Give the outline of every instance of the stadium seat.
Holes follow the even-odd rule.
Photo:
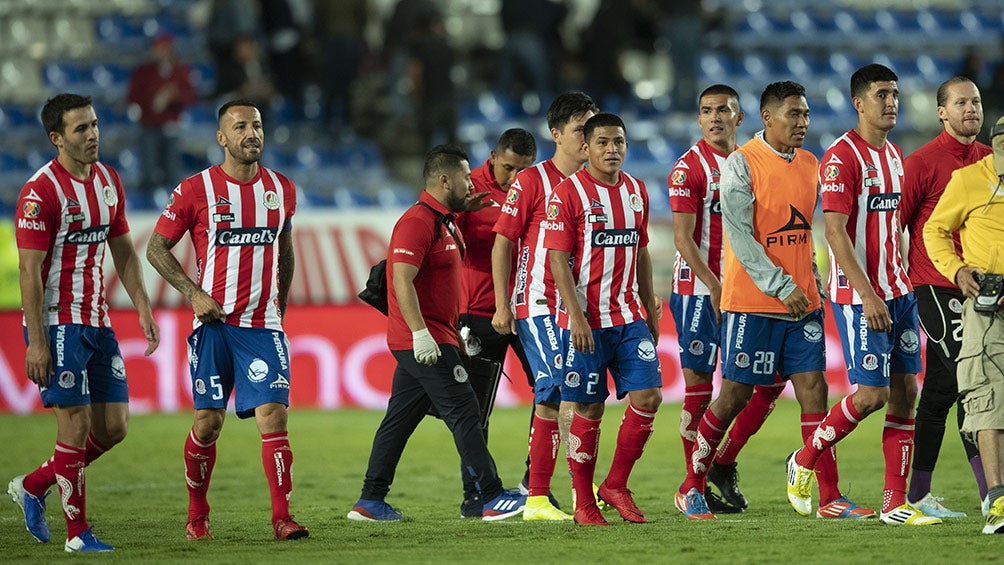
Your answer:
[[[84,82],[83,78],[84,74],[77,63],[69,62],[49,62],[43,64],[42,68],[43,84],[54,91],[66,91],[75,89]]]
[[[723,53],[715,52],[703,52],[699,58],[699,68],[702,75],[706,82],[720,81],[725,80],[734,74],[735,70],[733,62],[731,58]]]

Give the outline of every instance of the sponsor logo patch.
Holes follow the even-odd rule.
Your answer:
[[[839,168],[834,164],[830,164],[825,166],[824,173],[824,179],[831,181],[836,179],[839,175]]]
[[[552,203],[547,206],[547,217],[550,219],[556,219],[559,213],[559,209],[557,205]]]
[[[671,179],[674,185],[682,185],[686,180],[687,176],[685,171],[678,168],[672,171],[671,175]],[[672,190],[671,193],[672,196]]]
[[[38,202],[30,201],[26,201],[22,207],[22,213],[23,217],[28,219],[35,218],[41,213],[41,207]]]
[[[258,383],[263,381],[267,378],[268,372],[268,364],[263,360],[259,358],[255,358],[249,365],[248,369],[247,378],[252,382]]]
[[[223,246],[265,246],[274,244],[277,238],[277,229],[268,227],[256,227],[254,228],[231,228],[220,230],[216,233],[216,244]]]
[[[806,340],[813,343],[817,343],[821,341],[823,337],[823,330],[821,326],[818,322],[813,321],[807,323],[803,328],[803,335]]]
[[[126,380],[126,375],[125,366],[122,357],[116,354],[111,360],[111,365],[112,373],[113,377],[119,380]]]
[[[919,336],[917,332],[911,329],[908,329],[900,334],[899,341],[899,346],[901,350],[907,353],[914,353],[919,351]]]
[[[656,350],[653,342],[647,339],[642,339],[638,345],[638,356],[641,360],[648,361],[653,361],[656,357]]]

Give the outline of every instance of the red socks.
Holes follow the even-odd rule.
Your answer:
[[[720,464],[729,465],[735,462],[738,454],[752,436],[757,433],[775,407],[776,400],[783,391],[786,383],[782,382],[775,385],[757,385],[748,403],[737,416],[725,440],[718,449],[715,461]]]
[[[50,458],[34,471],[26,476],[24,480],[24,488],[28,493],[38,497],[43,496],[48,489],[56,484],[55,473],[53,469],[53,459]],[[85,449],[85,466],[89,465],[94,461],[110,449],[100,443],[94,438],[93,434],[89,434],[86,440]]]
[[[627,487],[628,478],[636,461],[641,457],[645,446],[653,430],[653,424],[656,413],[643,410],[630,403],[626,410],[619,429],[616,448],[610,470],[604,481],[605,488],[616,489],[622,489]]]
[[[59,487],[63,511],[67,524],[67,540],[72,539],[88,529],[86,517],[85,492],[85,450],[73,447],[57,442],[50,467],[54,470],[55,481]]]
[[[580,415],[575,412],[570,426],[567,450],[567,459],[572,476],[572,484],[575,495],[577,508],[584,508],[594,501],[592,487],[595,471],[601,420],[590,420]]]
[[[882,446],[885,462],[885,482],[882,512],[887,512],[906,503],[905,497],[907,482],[907,476],[910,469],[913,449],[914,419],[895,416],[886,414],[882,437]]]
[[[814,470],[817,461],[824,451],[838,442],[856,428],[861,420],[860,416],[853,406],[853,394],[845,397],[836,404],[832,406],[821,423],[805,441],[803,447],[796,456],[796,464]]]
[[[273,524],[279,520],[289,519],[289,499],[292,487],[291,478],[291,467],[293,463],[293,455],[288,440],[288,435],[286,431],[262,434],[262,461],[269,487],[271,499]]]
[[[528,496],[547,496],[555,467],[560,440],[557,420],[544,419],[534,414],[529,439],[529,461]]]
[[[692,488],[696,488],[699,492],[704,493],[707,473],[714,457],[718,446],[721,442],[725,434],[725,427],[711,410],[706,410],[697,430],[696,444],[687,466],[687,476],[680,488],[680,492],[687,493]]]
[[[838,484],[839,477],[836,462],[836,446],[830,446],[822,451],[815,464],[816,477],[819,488],[819,498],[820,506],[830,503],[841,496]],[[807,414],[803,413],[801,417],[801,432],[803,443],[809,441],[815,431],[825,417],[824,413]]]
[[[186,440],[184,457],[185,463],[185,477],[189,494],[189,508],[188,517],[189,521],[208,516],[210,508],[207,499],[207,494],[211,476],[216,459],[216,442],[202,443],[196,437],[193,429]]]
[[[680,418],[680,431],[685,459],[685,464],[689,466],[690,457],[693,450],[697,429],[707,407],[711,402],[713,387],[711,383],[685,386],[685,396]]]

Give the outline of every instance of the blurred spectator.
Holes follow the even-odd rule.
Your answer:
[[[626,50],[639,49],[651,53],[654,49],[659,10],[659,5],[652,0],[601,0],[594,18],[584,33],[584,53],[587,72],[587,90],[601,108],[605,108],[612,102],[611,97],[624,101],[633,99],[631,86],[624,77],[620,64],[620,57]]]
[[[233,47],[233,63],[219,68],[217,74],[217,87],[213,97],[220,99],[232,99],[237,98],[251,101],[258,107],[264,119],[276,92],[270,69],[262,57],[258,43],[253,36],[247,35],[236,38]]]
[[[966,50],[964,59],[957,75],[967,78],[977,85],[983,84],[981,79],[982,73],[983,61],[978,49],[972,45]]]
[[[997,62],[991,76],[990,83],[985,87],[980,88],[986,98],[985,101],[986,115],[996,118],[1004,114],[1004,37],[1002,37],[1000,43],[1000,48]]]
[[[260,21],[267,38],[266,49],[278,91],[292,106],[296,115],[302,116],[303,96],[306,74],[306,29],[310,26],[313,16],[312,12],[313,8],[310,0],[260,0],[261,16]],[[343,0],[334,3],[341,9],[347,2]]]
[[[500,53],[496,81],[496,90],[517,96],[528,90],[537,94],[541,100],[548,99],[555,88],[555,78],[551,76],[558,68],[556,54],[562,45],[559,30],[567,14],[567,6],[555,0],[502,0],[500,15],[502,26],[506,36],[506,41]]]
[[[342,0],[337,5],[333,2],[317,2],[315,8],[321,54],[319,73],[322,91],[322,117],[324,125],[334,134],[349,126],[352,113],[352,87],[357,75],[362,58],[366,51],[364,35],[368,13],[368,0]]]
[[[419,33],[420,22],[443,17],[441,11],[433,0],[400,0],[395,6],[392,14],[384,28],[384,55],[387,61],[387,76],[392,115],[397,118],[406,118],[413,113],[409,96],[414,87],[408,83],[410,58],[408,48]]]
[[[689,111],[697,100],[698,86],[697,72],[698,56],[705,29],[705,23],[700,0],[675,0],[662,5],[663,16],[661,25],[663,38],[668,40],[673,74],[673,85],[671,95],[671,108],[675,111]]]
[[[235,64],[234,49],[237,38],[254,35],[258,30],[258,17],[253,4],[246,0],[211,0],[209,19],[205,31],[208,47],[218,72]]]
[[[458,116],[456,90],[451,74],[455,58],[454,49],[449,45],[443,19],[440,14],[429,14],[419,19],[414,37],[406,49],[410,57],[409,74],[413,88],[412,94],[415,102],[415,112],[420,138],[426,148],[443,143],[452,144],[457,141],[456,134]]]
[[[168,189],[179,177],[178,119],[183,110],[197,101],[197,94],[191,79],[189,67],[176,61],[172,36],[162,35],[154,39],[150,52],[150,60],[136,68],[131,75],[127,101],[138,108],[141,129],[140,142],[140,189],[149,194],[158,189]]]

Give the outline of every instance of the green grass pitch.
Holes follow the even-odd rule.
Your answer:
[[[656,420],[655,431],[629,482],[650,523],[643,525],[624,523],[612,508],[606,514],[612,528],[578,527],[568,523],[525,523],[517,519],[494,523],[458,518],[461,495],[458,455],[444,423],[430,418],[421,424],[405,451],[388,501],[404,513],[405,521],[385,524],[352,522],[344,518],[359,494],[372,439],[383,413],[354,410],[324,412],[293,409],[290,414],[290,435],[295,458],[292,509],[297,520],[311,528],[310,539],[277,543],[271,538],[269,499],[260,459],[260,443],[254,424],[229,415],[218,445],[218,459],[209,496],[215,541],[188,542],[184,535],[187,501],[182,458],[183,441],[192,421],[190,414],[132,416],[128,439],[87,469],[88,516],[100,538],[117,548],[99,559],[126,562],[164,562],[199,561],[217,563],[279,562],[390,563],[556,562],[595,563],[926,563],[1002,561],[1001,537],[982,535],[978,495],[951,418],[933,488],[949,507],[971,515],[931,527],[885,527],[876,520],[855,523],[798,517],[785,499],[784,457],[799,444],[797,403],[785,399],[739,457],[740,484],[750,501],[749,511],[704,522],[689,522],[674,508],[673,493],[684,477],[678,430],[679,404],[663,405]],[[857,503],[878,508],[882,493],[881,414],[875,414],[837,448],[842,491]],[[51,454],[56,425],[50,413],[31,416],[0,415],[3,443],[0,471],[3,486],[13,475],[28,472]],[[57,491],[47,498],[53,542],[38,545],[24,529],[20,510],[8,499],[0,504],[0,562],[50,562],[61,557],[65,530]],[[492,417],[490,446],[506,486],[513,487],[523,474],[529,407],[497,410]],[[609,467],[623,405],[609,405],[602,429],[597,483]],[[562,459],[552,485],[564,508],[570,507],[570,482]]]

